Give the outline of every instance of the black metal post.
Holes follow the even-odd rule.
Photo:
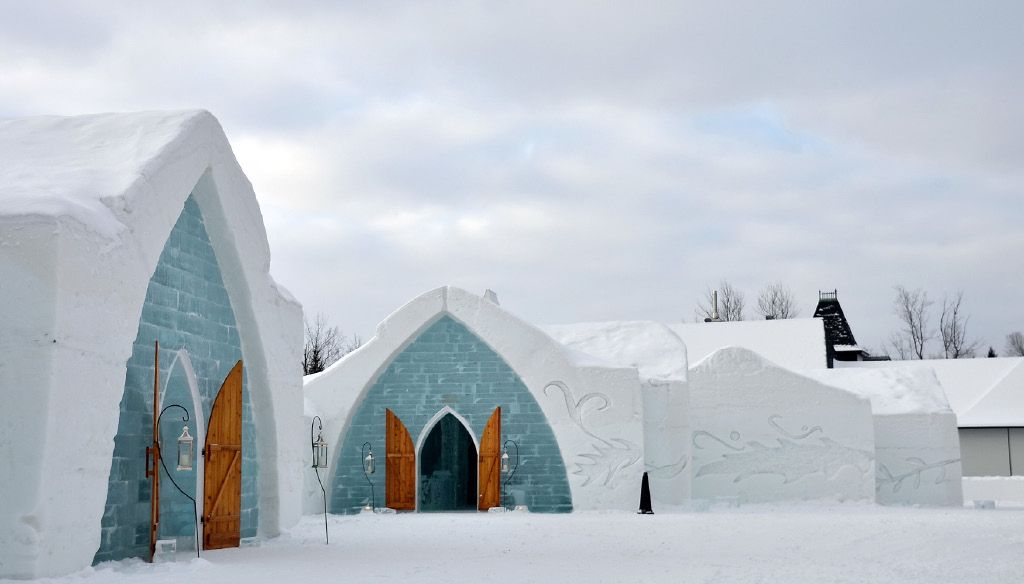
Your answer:
[[[365,461],[366,457],[365,453],[368,446],[371,453],[372,451],[372,445],[367,441],[361,446],[361,462],[363,469],[364,475],[371,489],[371,510],[375,512],[375,499],[374,486],[368,475]]]
[[[177,483],[165,465],[159,442],[157,444],[157,457],[166,475],[178,491],[192,502],[195,525],[195,534],[197,558],[200,557],[200,541],[199,537],[197,505],[195,498],[187,494]],[[176,404],[172,404],[163,408],[157,418],[156,423],[157,435],[161,437],[160,430],[160,420],[165,412],[169,409],[174,408],[179,408],[184,412],[182,421],[187,423],[190,420],[188,411],[183,406]],[[193,451],[193,464],[194,466],[195,456]]]
[[[327,512],[326,491],[321,480],[319,473],[319,462],[315,444],[316,440],[314,437],[314,426],[322,432],[322,421],[319,416],[314,416],[311,426],[311,448],[313,460],[313,467],[323,494],[324,506],[325,536],[326,544],[329,544],[329,537]]]
[[[502,485],[502,505],[507,509],[508,507],[506,501],[506,493],[507,487],[517,470],[519,465],[520,459],[519,451],[517,442],[511,439],[507,439],[503,445],[503,451],[507,453],[507,446],[511,443],[515,448],[515,464],[511,469],[507,477]]]

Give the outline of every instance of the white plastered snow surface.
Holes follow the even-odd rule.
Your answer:
[[[182,582],[273,584],[284,582],[401,582],[409,584],[462,582],[711,583],[910,583],[1015,582],[1024,571],[1024,510],[998,508],[993,510],[888,508],[863,504],[837,505],[759,506],[714,509],[708,512],[659,513],[643,516],[622,512],[598,512],[557,515],[518,513],[500,514],[369,514],[330,518],[331,544],[324,545],[322,516],[308,516],[286,534],[252,547],[204,552],[201,560],[181,551],[174,562],[149,565],[137,560],[106,563],[60,578],[39,581],[63,584],[178,584]]]
[[[951,410],[942,386],[936,376],[934,370],[926,366],[892,369],[856,369],[852,368],[807,370],[803,373],[823,383],[841,388],[871,400],[873,415],[891,415],[921,413],[950,413]]]
[[[108,204],[116,194],[128,192],[135,183],[145,182],[148,168],[196,115],[194,111],[176,112],[141,112],[128,115],[102,114],[70,117],[58,116],[41,116],[0,121],[0,157],[4,162],[0,166],[0,216],[70,216],[98,235],[113,238],[126,228]]]
[[[680,338],[665,325],[649,321],[614,321],[542,326],[542,330],[567,347],[575,355],[591,355],[614,366],[636,368],[643,379],[685,380],[687,368],[687,348]],[[590,365],[584,358],[577,356],[573,361],[579,365]]]

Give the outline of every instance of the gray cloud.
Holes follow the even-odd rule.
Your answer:
[[[762,284],[781,279],[798,292],[805,313],[813,308],[816,290],[837,287],[860,341],[876,346],[895,325],[888,305],[896,282],[941,292],[965,289],[973,332],[1000,349],[1003,334],[1024,327],[1024,309],[1015,300],[1024,272],[1014,252],[1021,247],[1024,134],[1024,42],[1016,30],[1024,9],[1019,3],[753,3],[722,8],[700,3],[450,3],[178,3],[170,10],[116,3],[83,3],[66,7],[10,5],[0,26],[0,116],[205,106],[219,116],[262,203],[274,255],[273,272],[313,311],[325,311],[347,329],[369,336],[376,322],[413,295],[444,283],[498,290],[507,307],[536,322],[629,318],[688,319],[704,286],[726,276],[753,296]]]

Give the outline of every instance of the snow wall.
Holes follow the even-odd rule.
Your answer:
[[[373,389],[379,381],[387,381],[390,365],[425,332],[442,322],[447,335],[461,328],[495,356],[512,372],[530,399],[519,404],[535,403],[539,408],[535,420],[542,421],[550,431],[565,470],[572,509],[636,509],[643,466],[643,406],[637,370],[596,364],[577,366],[568,356],[567,351],[544,332],[508,313],[493,302],[452,286],[424,293],[396,311],[379,325],[375,337],[319,375],[307,377],[304,390],[324,419],[326,438],[344,451],[333,455],[329,479],[330,489],[351,484],[354,497],[366,497],[357,489],[368,490],[360,469],[344,460],[357,455],[362,442],[347,436],[356,425],[367,423],[358,415],[366,399],[384,399],[385,394]],[[450,411],[462,417],[478,436],[483,426],[471,419],[474,413],[459,411],[478,399],[493,411],[495,397],[482,392],[459,397],[456,393],[478,391],[471,386],[453,382]],[[554,457],[530,447],[543,444],[526,435],[520,443],[522,451],[521,472],[533,465],[550,470]],[[419,444],[420,433],[430,425],[416,413],[408,426],[414,443]],[[384,500],[384,484],[381,472],[374,476],[378,505]],[[383,457],[384,445],[382,437],[374,445],[376,456]],[[568,510],[568,506],[554,500],[548,510]],[[426,353],[421,353],[424,364],[438,361]],[[383,430],[384,420],[369,421]],[[420,398],[431,401],[435,399],[420,391]],[[440,369],[436,374],[457,375]],[[389,407],[383,401],[373,407]],[[354,500],[343,494],[342,501]],[[537,457],[547,457],[543,464]]]
[[[728,498],[749,502],[822,499],[845,500],[873,500],[875,490],[873,422],[869,401],[852,393],[826,385],[777,366],[749,350],[737,347],[717,350],[689,370],[690,423],[692,430],[692,497],[701,501]]]
[[[168,238],[191,193],[201,211],[236,319],[258,434],[259,532],[270,535],[298,520],[301,507],[301,466],[305,458],[300,375],[295,365],[301,359],[302,323],[301,306],[275,284],[269,273],[269,249],[258,203],[216,119],[205,111],[167,113],[113,114],[67,118],[46,117],[0,122],[0,323],[0,391],[6,398],[0,413],[0,459],[10,462],[0,477],[5,503],[0,509],[0,576],[25,578],[63,574],[89,566],[100,546],[101,526],[127,369],[149,284]]]
[[[685,342],[690,364],[697,363],[717,350],[726,347],[741,347],[753,351],[779,366],[792,370],[812,369],[826,367],[827,361],[823,318],[796,318],[792,319],[739,321],[708,323],[674,323],[667,326]]]
[[[874,417],[874,434],[876,449],[876,499],[878,503],[890,505],[918,505],[959,506],[963,504],[961,458],[956,416],[950,408],[942,386],[932,368],[925,366],[878,369],[860,369],[850,368],[807,371],[808,375],[822,382],[845,389],[870,400]]]
[[[688,361],[686,344],[667,325],[651,321],[613,321],[544,326],[543,330],[569,349],[576,365],[585,366],[597,362],[619,367],[636,369],[642,383],[645,468],[649,475],[653,504],[681,504],[689,498],[689,442],[688,391],[686,385]]]

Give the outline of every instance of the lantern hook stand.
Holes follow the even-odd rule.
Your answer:
[[[197,558],[200,557],[199,532],[198,523],[197,504],[195,498],[187,494],[178,484],[167,468],[164,461],[159,442],[156,443],[156,456],[160,463],[166,475],[178,491],[192,502],[194,519],[195,519],[195,534]],[[157,418],[156,425],[159,436],[160,420],[167,409],[178,408],[184,412],[182,422],[188,422],[190,418],[188,412],[183,406],[176,404],[172,404],[163,408]]]
[[[508,486],[518,469],[520,458],[518,444],[515,440],[507,439],[503,445],[503,453],[502,457],[507,460],[507,448],[510,443],[515,447],[515,463],[508,475],[502,484],[502,503],[507,509],[506,500],[506,491]]]
[[[374,485],[369,478],[368,474],[366,461],[367,457],[365,453],[368,446],[371,456],[372,454],[372,445],[367,441],[361,447],[361,462],[364,475],[371,489],[371,510],[375,512],[375,494]],[[371,458],[371,465],[372,463],[372,456]]]
[[[319,467],[317,463],[317,454],[316,441],[314,437],[314,426],[322,433],[322,421],[319,416],[314,416],[311,426],[311,446],[314,463],[314,470],[323,495],[324,507],[325,535],[326,544],[329,544],[329,536],[327,511],[326,492],[319,474]]]

